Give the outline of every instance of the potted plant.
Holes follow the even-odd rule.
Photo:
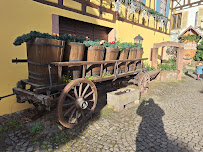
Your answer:
[[[105,61],[114,60],[116,60],[118,57],[120,49],[118,48],[119,46],[119,42],[111,41],[113,42],[107,42],[104,44],[106,48],[106,50]],[[113,73],[113,68],[114,68],[112,64],[107,64],[106,67],[107,67],[107,71],[111,74]]]
[[[65,38],[66,43],[64,53],[63,61],[71,61],[75,62],[79,61],[83,61],[85,49],[85,45],[83,43],[84,41],[90,39],[86,36],[87,37],[83,37],[79,36],[78,38],[75,34],[67,34]],[[68,68],[64,67],[64,71],[63,73],[70,76],[74,79],[76,79],[80,77],[81,73],[81,66],[76,66],[78,67],[72,67]]]
[[[94,41],[88,40],[83,42],[85,45],[86,46],[88,47],[87,56],[87,61],[102,61],[104,59],[104,55],[105,49],[103,45],[105,43],[104,39],[103,41],[96,40]],[[91,64],[86,67],[91,69],[88,70],[91,70],[91,75],[99,75],[100,73],[100,69],[100,65],[98,65],[99,67],[95,67],[90,68]]]
[[[119,59],[120,60],[124,60],[128,58],[129,51],[131,47],[131,43],[123,42],[125,43],[119,43],[120,54]],[[119,69],[121,70],[118,70],[122,73],[125,72],[125,65],[121,64],[120,63],[120,68]]]
[[[23,34],[22,36],[17,37],[13,44],[17,46],[21,45],[22,43],[26,42],[27,50],[28,69],[29,75],[29,81],[40,84],[47,84],[50,82],[49,78],[49,74],[48,65],[52,62],[58,62],[62,61],[64,50],[65,42],[63,41],[64,37],[56,34],[51,35],[47,33],[42,33],[35,31],[31,31],[31,32],[27,34]],[[57,67],[52,67],[51,70],[51,74],[52,82],[56,82],[58,80],[57,75]]]

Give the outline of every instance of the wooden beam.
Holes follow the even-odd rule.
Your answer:
[[[177,57],[176,61],[178,73],[177,78],[177,80],[181,80],[182,79],[182,75],[183,61],[184,52],[184,48],[178,48],[177,53]]]
[[[128,62],[137,61],[146,60],[149,58],[136,58],[138,59],[134,59],[128,60],[129,59],[121,60],[117,60],[101,61],[81,61],[65,62],[53,62],[50,64],[57,66],[76,66],[85,65],[94,64],[98,64],[113,63],[117,62],[120,63]]]
[[[158,48],[153,48],[152,53],[152,68],[153,66],[156,70],[157,69],[157,65],[158,55]]]
[[[180,47],[184,47],[184,44],[183,43],[173,42],[167,41],[169,42],[155,43],[153,47],[154,48],[164,47],[167,46]]]

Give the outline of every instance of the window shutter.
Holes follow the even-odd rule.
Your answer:
[[[156,11],[159,12],[160,10],[160,5],[161,1],[160,0],[156,0]]]
[[[145,4],[145,0],[141,0],[142,3]]]
[[[170,0],[167,0],[166,9],[166,17],[168,17],[169,13],[170,4]]]

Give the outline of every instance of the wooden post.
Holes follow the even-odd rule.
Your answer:
[[[176,61],[178,73],[177,78],[177,80],[181,80],[182,79],[182,75],[183,61],[184,52],[184,48],[178,48],[177,53],[177,57]]]
[[[100,78],[102,78],[103,70],[103,64],[101,64],[100,74]]]
[[[62,66],[58,66],[58,81],[61,82],[62,74]]]
[[[152,48],[152,64],[151,62],[152,66],[153,67],[156,69],[157,69],[157,65],[158,53],[158,48]]]
[[[85,78],[86,75],[86,71],[87,65],[83,65],[83,69],[82,78]]]
[[[137,58],[142,58],[143,52],[143,48],[139,48],[141,49],[137,49],[136,59]],[[141,65],[141,61],[138,61],[137,67],[138,69],[142,68]]]
[[[161,57],[161,61],[166,60],[166,53],[167,47],[162,47]]]

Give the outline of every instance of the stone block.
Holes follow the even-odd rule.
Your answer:
[[[178,71],[161,71],[156,78],[156,80],[162,81],[165,82],[177,82],[177,79]]]
[[[135,104],[139,104],[139,90],[134,88],[121,88],[123,89],[119,89],[115,91],[107,93],[107,105],[108,105],[112,107],[117,111],[119,112],[121,111],[125,109],[123,108],[129,108],[135,105]]]

